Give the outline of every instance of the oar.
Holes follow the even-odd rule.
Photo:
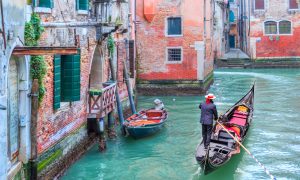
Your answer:
[[[230,133],[217,119],[217,123],[232,137],[246,152],[261,166],[259,167],[262,167],[264,171],[272,180],[276,180],[276,178],[271,174],[269,170],[267,170],[265,166],[256,159],[252,154],[243,144],[239,142],[239,140]]]

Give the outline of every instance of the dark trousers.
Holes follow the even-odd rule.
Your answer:
[[[213,126],[211,125],[206,125],[202,124],[202,132],[203,142],[206,149],[208,146],[209,146],[211,138],[212,130]]]

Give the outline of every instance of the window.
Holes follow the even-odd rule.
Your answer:
[[[79,10],[88,10],[89,0],[76,0],[76,9]]]
[[[33,1],[33,6],[38,7],[53,8],[53,3],[54,5],[53,0],[33,0],[32,3]]]
[[[264,23],[265,33],[267,35],[278,35],[276,34],[288,35],[292,33],[291,28],[292,30],[292,25],[290,21],[284,20],[282,21],[277,22],[275,21],[267,21]]]
[[[167,35],[181,35],[182,33],[182,25],[181,18],[179,17],[169,17],[167,20],[167,24],[168,26],[167,31]]]
[[[53,62],[54,66],[54,78],[53,83],[54,81],[53,98],[53,105],[54,109],[56,109],[60,108],[60,102],[68,102],[79,101],[80,99],[80,54],[75,54],[77,55],[55,55],[54,58]]]
[[[134,40],[129,40],[129,64],[130,76],[131,78],[135,78],[135,62],[136,64],[135,59],[135,50],[134,46],[135,44]]]
[[[264,10],[265,8],[265,0],[254,0],[255,5],[254,3],[255,10]]]
[[[265,33],[266,35],[277,34],[277,22],[273,21],[268,21],[264,23],[265,31]]]
[[[299,7],[299,3],[298,2],[300,1],[296,0],[289,0],[289,9],[298,9]]]
[[[291,34],[291,23],[292,22],[288,21],[284,20],[286,21],[280,21],[279,24],[279,34]]]
[[[167,51],[167,60],[170,62],[175,62],[182,61],[182,48],[168,48]]]
[[[229,19],[231,23],[235,21],[235,17],[234,12],[230,10]]]

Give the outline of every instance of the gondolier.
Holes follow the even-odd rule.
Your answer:
[[[200,104],[199,107],[201,110],[201,115],[200,122],[202,125],[202,134],[204,146],[205,149],[207,149],[210,143],[211,136],[212,132],[213,124],[213,119],[217,120],[218,116],[216,105],[212,101],[216,98],[213,94],[209,94],[205,96],[206,101],[205,102]]]

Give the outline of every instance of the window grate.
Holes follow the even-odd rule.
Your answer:
[[[182,59],[182,53],[180,48],[171,48],[169,49],[168,50],[168,61],[174,62],[175,61],[181,61]]]

